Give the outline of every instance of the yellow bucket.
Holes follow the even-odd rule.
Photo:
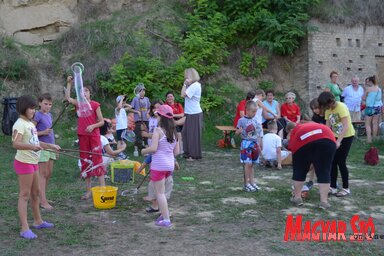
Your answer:
[[[118,187],[108,186],[98,186],[92,188],[92,195],[93,199],[94,207],[98,209],[107,209],[114,208],[116,204],[116,200]]]

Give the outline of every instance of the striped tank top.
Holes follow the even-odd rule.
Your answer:
[[[162,136],[159,140],[158,147],[156,152],[152,154],[152,157],[151,170],[162,171],[174,171],[174,166],[175,162],[174,155],[173,151],[176,145],[176,138],[174,138],[174,142],[173,143],[169,143],[162,129],[160,129],[160,136]]]

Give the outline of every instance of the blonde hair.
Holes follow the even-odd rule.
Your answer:
[[[295,93],[291,92],[289,92],[285,94],[285,96],[286,98],[291,96],[292,97],[293,97],[295,101],[296,97]]]
[[[185,78],[188,78],[192,80],[192,82],[195,82],[200,80],[200,77],[197,71],[193,68],[187,68],[189,69],[185,69],[184,74]]]

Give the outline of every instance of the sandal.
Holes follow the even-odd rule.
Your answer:
[[[348,189],[343,188],[342,190],[337,193],[336,192],[336,197],[344,197],[349,195],[350,194],[350,190]]]
[[[36,239],[37,237],[37,235],[33,233],[30,229],[26,230],[28,231],[20,232],[20,237],[31,240],[32,239]]]
[[[54,224],[53,223],[49,223],[49,222],[44,221],[40,224],[38,225],[33,225],[32,228],[38,229],[53,228],[54,226]]]

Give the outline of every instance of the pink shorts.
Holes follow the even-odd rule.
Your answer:
[[[14,162],[14,169],[16,173],[16,174],[20,175],[27,174],[31,174],[37,171],[38,171],[38,164],[34,164],[24,163],[19,161],[15,159]]]
[[[160,181],[167,178],[172,175],[172,171],[164,171],[150,170],[150,180],[155,182]]]

